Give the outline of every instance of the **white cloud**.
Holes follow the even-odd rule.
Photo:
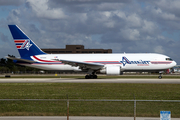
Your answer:
[[[163,15],[162,13],[162,18],[166,20],[180,20],[180,18],[177,18],[174,14],[168,13],[164,13]]]
[[[180,20],[180,18],[178,18],[175,14],[164,11],[159,8],[155,9],[150,8],[152,9],[152,14],[153,14],[158,18],[160,18],[164,20]]]
[[[61,8],[49,8],[48,5],[48,0],[27,0],[32,8],[33,12],[37,15],[37,17],[49,19],[60,19],[68,17],[66,16]]]
[[[136,29],[124,29],[123,31],[122,29],[122,34],[121,34],[125,39],[130,40],[139,40],[140,34],[138,30]]]
[[[20,17],[21,13],[20,10],[16,9],[13,9],[7,19],[8,20],[8,24],[21,24],[21,21],[19,15]]]
[[[141,27],[142,26],[141,22],[142,22],[141,18],[136,14],[135,13],[130,15],[126,18],[126,19],[128,23],[127,25],[131,27]]]
[[[111,14],[111,12],[105,11],[107,12],[102,12],[102,14],[106,16],[108,18],[110,18]]]
[[[126,17],[125,13],[121,11],[117,10],[112,13],[116,14],[119,18],[125,19]]]
[[[162,53],[162,55],[165,51],[162,46],[158,45],[160,46],[156,46],[154,49],[154,52],[157,53]]]
[[[142,31],[148,33],[146,34],[152,35],[156,32],[157,26],[156,27],[155,23],[151,22],[152,21],[143,20],[142,29]]]

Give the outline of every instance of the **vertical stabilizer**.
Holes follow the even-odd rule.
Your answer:
[[[17,25],[8,25],[14,40],[16,46],[18,50],[21,57],[22,58],[30,59],[30,56],[38,55],[42,54],[46,54],[29,38]]]

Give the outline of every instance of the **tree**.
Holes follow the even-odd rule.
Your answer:
[[[8,67],[10,71],[14,71],[15,70],[15,66],[16,66],[14,62],[12,62],[14,61],[10,59],[6,59],[6,67]],[[9,57],[14,57],[16,56],[10,55],[8,54]]]
[[[2,58],[0,60],[0,67],[5,66],[6,66],[6,59]]]
[[[14,70],[14,72],[19,71],[26,73],[26,71],[32,71],[30,72],[34,71],[32,72],[36,71],[39,71],[39,69],[29,67],[25,66],[22,66],[17,64],[12,61],[14,60],[1,58],[0,61],[0,73],[3,73],[9,71],[13,72]],[[11,57],[15,57],[16,56],[10,55],[7,56]]]

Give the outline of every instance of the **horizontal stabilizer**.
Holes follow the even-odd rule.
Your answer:
[[[24,59],[12,57],[6,56],[6,58],[13,60],[21,61],[29,63],[35,63],[36,61]]]

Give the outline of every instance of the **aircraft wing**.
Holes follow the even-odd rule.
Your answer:
[[[13,60],[21,61],[24,62],[31,63],[35,63],[36,61],[24,59],[12,57],[6,56],[6,58]]]
[[[82,69],[91,69],[96,70],[100,69],[104,67],[104,65],[99,63],[93,63],[83,62],[77,61],[63,60],[58,60],[65,64],[71,65],[72,66],[76,66],[76,67],[78,66]]]

